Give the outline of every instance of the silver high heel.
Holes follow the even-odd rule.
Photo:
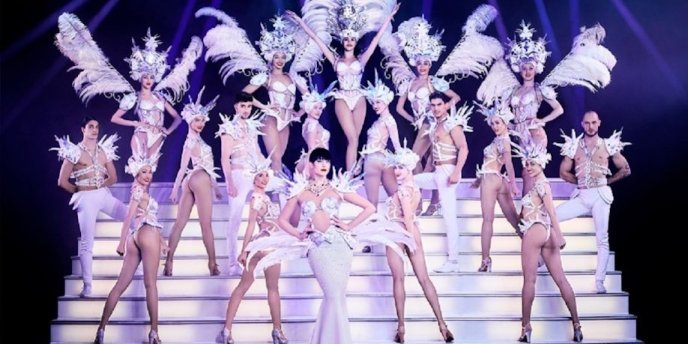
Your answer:
[[[431,203],[426,210],[422,215],[423,216],[443,215],[442,214],[441,203]]]
[[[491,272],[491,268],[492,262],[491,257],[489,257],[487,258],[482,260],[481,266],[479,267],[478,272]]]
[[[151,344],[161,344],[162,342],[159,337],[156,331],[152,330],[149,333],[149,339],[148,343]]]
[[[583,336],[580,323],[574,323],[573,326],[574,330],[573,339],[574,342],[582,342],[583,338]]]
[[[93,343],[96,344],[103,344],[104,342],[104,329],[99,329],[98,328],[96,337]]]
[[[287,344],[288,340],[284,334],[281,329],[273,329],[272,332],[272,336],[273,344]]]
[[[233,344],[235,343],[232,337],[231,332],[231,331],[226,328],[223,328],[223,329],[218,335],[215,341],[223,344]]]
[[[530,343],[531,341],[532,331],[532,327],[529,325],[531,324],[528,324],[522,327],[522,334],[519,338],[518,341],[521,342]]]

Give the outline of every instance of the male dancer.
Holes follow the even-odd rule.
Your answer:
[[[98,142],[99,128],[99,122],[91,117],[85,117],[82,122],[81,127],[83,138],[81,142],[77,144],[70,142],[69,137],[60,138],[56,137],[59,146],[50,150],[56,150],[59,158],[63,160],[58,179],[58,186],[73,194],[70,203],[77,212],[80,229],[79,254],[83,279],[83,286],[80,296],[85,297],[91,294],[92,288],[92,272],[93,250],[97,214],[102,211],[115,219],[121,220],[126,216],[127,208],[122,202],[112,196],[108,188],[117,181],[116,171],[112,161],[119,158],[116,154],[117,147],[113,145],[119,138],[116,134],[109,137],[104,137]],[[124,242],[127,232],[123,230],[117,250],[119,255],[124,255]],[[74,183],[70,183],[70,178],[75,179]]]
[[[447,231],[448,253],[448,260],[434,272],[446,273],[459,271],[458,257],[459,249],[459,230],[457,220],[456,189],[461,178],[461,171],[468,156],[468,148],[464,132],[473,131],[467,124],[471,109],[464,106],[455,112],[447,96],[439,92],[434,92],[429,96],[431,109],[436,119],[436,123],[424,134],[430,135],[432,146],[432,156],[435,167],[434,172],[422,173],[417,175],[413,178],[421,189],[438,189],[443,219]],[[451,114],[447,113],[451,106]]]
[[[601,122],[597,113],[593,111],[589,111],[584,114],[581,124],[584,130],[584,135],[576,137],[575,132],[569,137],[562,135],[566,141],[556,145],[561,147],[561,154],[564,158],[560,166],[560,177],[570,183],[576,184],[577,188],[569,201],[557,207],[556,211],[558,219],[562,222],[592,212],[596,231],[597,247],[597,260],[595,289],[599,293],[607,293],[604,285],[609,255],[609,248],[608,227],[610,208],[613,201],[613,195],[609,185],[630,175],[631,171],[627,160],[621,153],[623,147],[630,144],[620,141],[621,132],[614,132],[610,138],[603,139],[598,136],[598,132]],[[609,169],[609,162],[610,158],[618,170],[612,175]],[[576,172],[571,172],[574,167]]]

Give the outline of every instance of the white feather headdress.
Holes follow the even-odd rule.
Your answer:
[[[145,157],[141,155],[134,154],[128,159],[128,163],[125,167],[125,172],[130,174],[135,177],[137,176],[141,169],[145,166],[150,166],[153,173],[156,171],[157,167],[158,159],[160,158],[160,154],[161,153],[157,152],[149,157]]]
[[[138,81],[145,75],[153,76],[156,82],[160,82],[163,76],[169,67],[166,61],[169,49],[162,51],[157,51],[157,47],[162,43],[158,40],[158,35],[152,36],[149,28],[146,35],[143,39],[144,45],[143,49],[138,46],[132,38],[132,53],[130,57],[125,59],[131,69],[130,74],[131,78]]]
[[[212,99],[208,104],[204,105],[201,104],[201,100],[205,87],[202,87],[197,96],[197,100],[195,102],[189,97],[190,102],[186,104],[181,112],[182,118],[189,124],[196,116],[201,116],[205,122],[209,121],[209,113],[216,105],[217,100],[219,97],[219,95]]]
[[[249,158],[247,162],[247,167],[244,171],[245,174],[252,182],[256,175],[262,172],[267,172],[271,178],[273,175],[273,171],[271,167],[271,161],[270,157],[272,153],[267,157],[265,157],[261,154],[257,154]]]
[[[547,163],[551,161],[551,154],[547,152],[546,147],[541,145],[536,144],[530,139],[521,137],[520,144],[514,145],[513,151],[515,156],[522,159],[522,163],[525,167],[527,161],[530,160],[534,161],[540,166],[544,169],[546,167]]]
[[[545,39],[541,37],[537,40],[533,40],[533,34],[537,31],[530,27],[530,23],[526,24],[523,20],[519,29],[516,30],[519,39],[507,42],[510,49],[508,57],[512,72],[519,73],[523,64],[528,63],[533,63],[538,74],[543,71],[545,62],[547,58],[551,53],[547,51],[545,47],[546,43]]]
[[[394,97],[394,92],[381,81],[378,75],[376,69],[375,74],[375,84],[371,84],[368,80],[368,86],[362,90],[369,102],[373,102],[379,100],[387,104],[391,103]]]
[[[331,93],[337,81],[333,81],[321,94],[318,90],[317,85],[315,85],[310,82],[310,92],[303,95],[300,104],[301,108],[305,109],[307,113],[318,103],[322,104],[323,110],[326,105],[327,98],[331,96]]]
[[[275,16],[271,21],[273,24],[274,31],[269,31],[261,22],[261,37],[258,42],[263,58],[267,61],[271,61],[275,53],[281,52],[285,54],[287,61],[291,60],[296,50],[296,46],[293,33],[287,27],[281,16]]]
[[[395,34],[398,38],[402,46],[411,66],[415,66],[420,60],[428,60],[432,62],[437,61],[440,55],[445,48],[441,41],[441,33],[430,34],[431,25],[422,17],[414,17],[400,24]]]
[[[473,102],[478,108],[478,112],[484,116],[485,116],[485,121],[489,122],[492,118],[497,117],[501,119],[505,124],[509,124],[509,122],[513,120],[515,117],[509,106],[502,106],[498,103],[491,107],[489,107],[477,102]]]
[[[414,169],[420,159],[420,158],[417,154],[407,147],[407,142],[405,138],[402,147],[398,149],[393,153],[387,149],[384,153],[386,166],[402,166],[410,170]]]

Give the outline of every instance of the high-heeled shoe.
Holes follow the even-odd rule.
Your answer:
[[[103,344],[104,342],[104,329],[98,329],[97,332],[96,337],[93,343],[96,344]]]
[[[215,341],[223,344],[233,344],[235,343],[232,337],[231,332],[231,331],[226,328],[223,328],[223,329],[218,335]]]
[[[450,330],[448,328],[446,323],[444,323],[439,325],[439,329],[445,343],[453,343],[454,339],[454,337]]]
[[[208,263],[208,265],[210,276],[216,276],[220,275],[219,265],[216,263]]]
[[[162,342],[159,337],[156,331],[152,330],[149,333],[149,338],[148,343],[151,344],[161,344]]]
[[[429,204],[427,210],[421,215],[424,216],[441,215],[441,210],[442,212],[441,205],[442,204],[436,203],[433,203]]]
[[[479,267],[478,272],[491,272],[491,268],[492,262],[491,257],[489,257],[487,258],[482,260],[481,266]]]
[[[273,344],[287,344],[288,340],[284,334],[281,329],[274,329],[273,328],[271,336],[272,335]]]
[[[173,276],[173,262],[171,261],[167,261],[164,264],[163,276]]]
[[[530,343],[531,341],[532,331],[532,327],[529,325],[531,324],[528,324],[522,327],[522,333],[518,340],[520,342]]]
[[[405,330],[404,326],[399,326],[397,329],[394,339],[394,342],[397,343],[404,343],[405,341]]]
[[[583,334],[582,332],[580,323],[574,323],[573,326],[574,332],[573,337],[573,341],[576,342],[582,342],[583,338]]]

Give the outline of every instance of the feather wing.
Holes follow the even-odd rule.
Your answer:
[[[201,56],[203,47],[202,41],[198,37],[193,36],[189,45],[183,52],[182,57],[169,74],[156,85],[155,90],[163,95],[169,102],[174,103],[181,101],[184,94],[189,89],[188,77],[189,73],[195,69],[195,61]]]

